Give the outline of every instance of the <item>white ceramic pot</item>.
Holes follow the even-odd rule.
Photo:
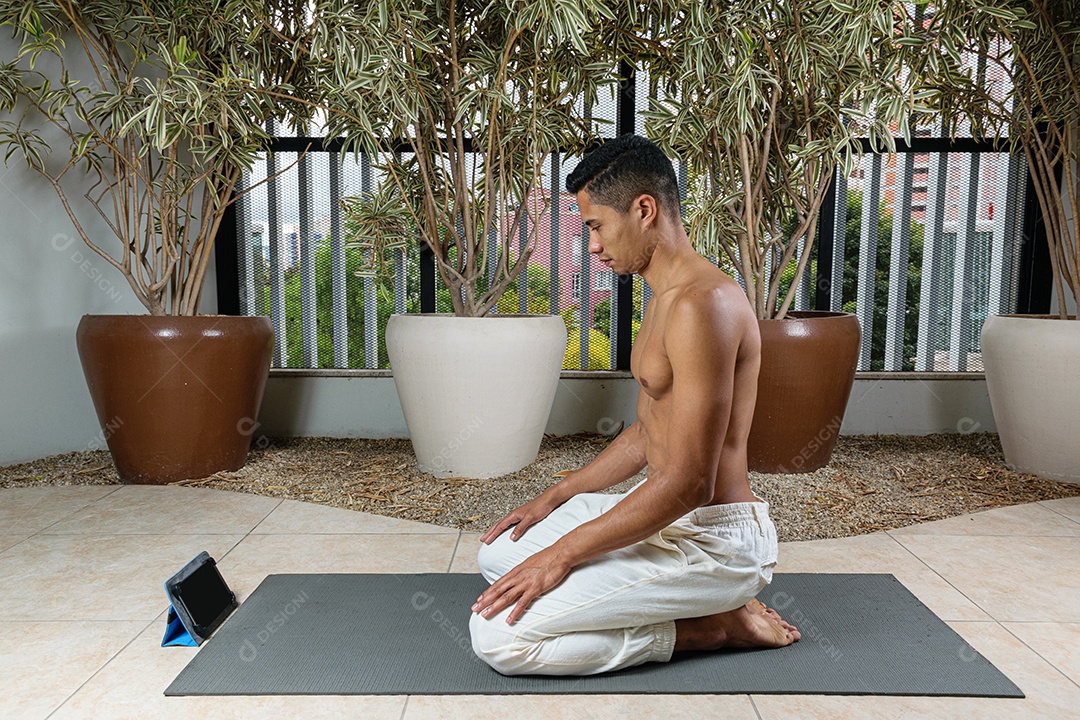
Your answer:
[[[1080,321],[1042,315],[998,315],[988,317],[983,326],[981,340],[984,367],[992,408],[1007,466],[1011,469],[1065,482],[1080,483],[1080,445],[1076,441],[1076,424],[1080,419]]]
[[[385,333],[388,354],[398,394],[420,469],[439,477],[489,478],[516,471],[535,461],[552,406],[562,366],[567,337],[566,324],[559,315],[492,315],[485,317],[459,317],[447,314],[397,314],[390,316]]]

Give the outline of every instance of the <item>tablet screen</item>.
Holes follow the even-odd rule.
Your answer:
[[[176,590],[177,594],[182,600],[196,626],[201,629],[208,626],[232,603],[232,595],[213,563],[207,562],[194,571]]]

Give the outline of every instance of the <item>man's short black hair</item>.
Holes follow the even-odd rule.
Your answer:
[[[662,211],[673,221],[681,217],[677,178],[670,161],[658,146],[646,138],[631,134],[625,134],[607,142],[585,156],[566,180],[567,190],[574,194],[585,188],[593,202],[612,207],[622,213],[627,212],[635,199],[645,193],[657,199]]]

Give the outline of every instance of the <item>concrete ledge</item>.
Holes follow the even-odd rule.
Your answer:
[[[255,436],[318,436],[384,438],[404,438],[409,436],[390,370],[305,370],[277,369],[271,371]],[[961,433],[996,431],[983,374],[979,373],[857,373],[841,431],[841,435]],[[609,433],[635,420],[639,386],[630,373],[623,371],[563,371],[546,432],[559,435],[586,432]]]
[[[985,379],[981,374],[939,373],[867,373],[856,375],[840,434],[846,435],[888,434],[921,435],[936,433],[963,433],[996,431]]]

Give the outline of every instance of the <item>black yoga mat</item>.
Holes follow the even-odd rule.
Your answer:
[[[269,575],[206,644],[166,690],[165,695],[532,694],[558,693],[655,694],[777,693],[1024,697],[1019,689],[889,574],[778,574],[758,597],[799,628],[803,640],[785,648],[676,655],[670,663],[648,663],[612,673],[585,677],[501,676],[473,654],[468,630],[469,606],[487,585],[481,576],[470,574],[351,574]]]

